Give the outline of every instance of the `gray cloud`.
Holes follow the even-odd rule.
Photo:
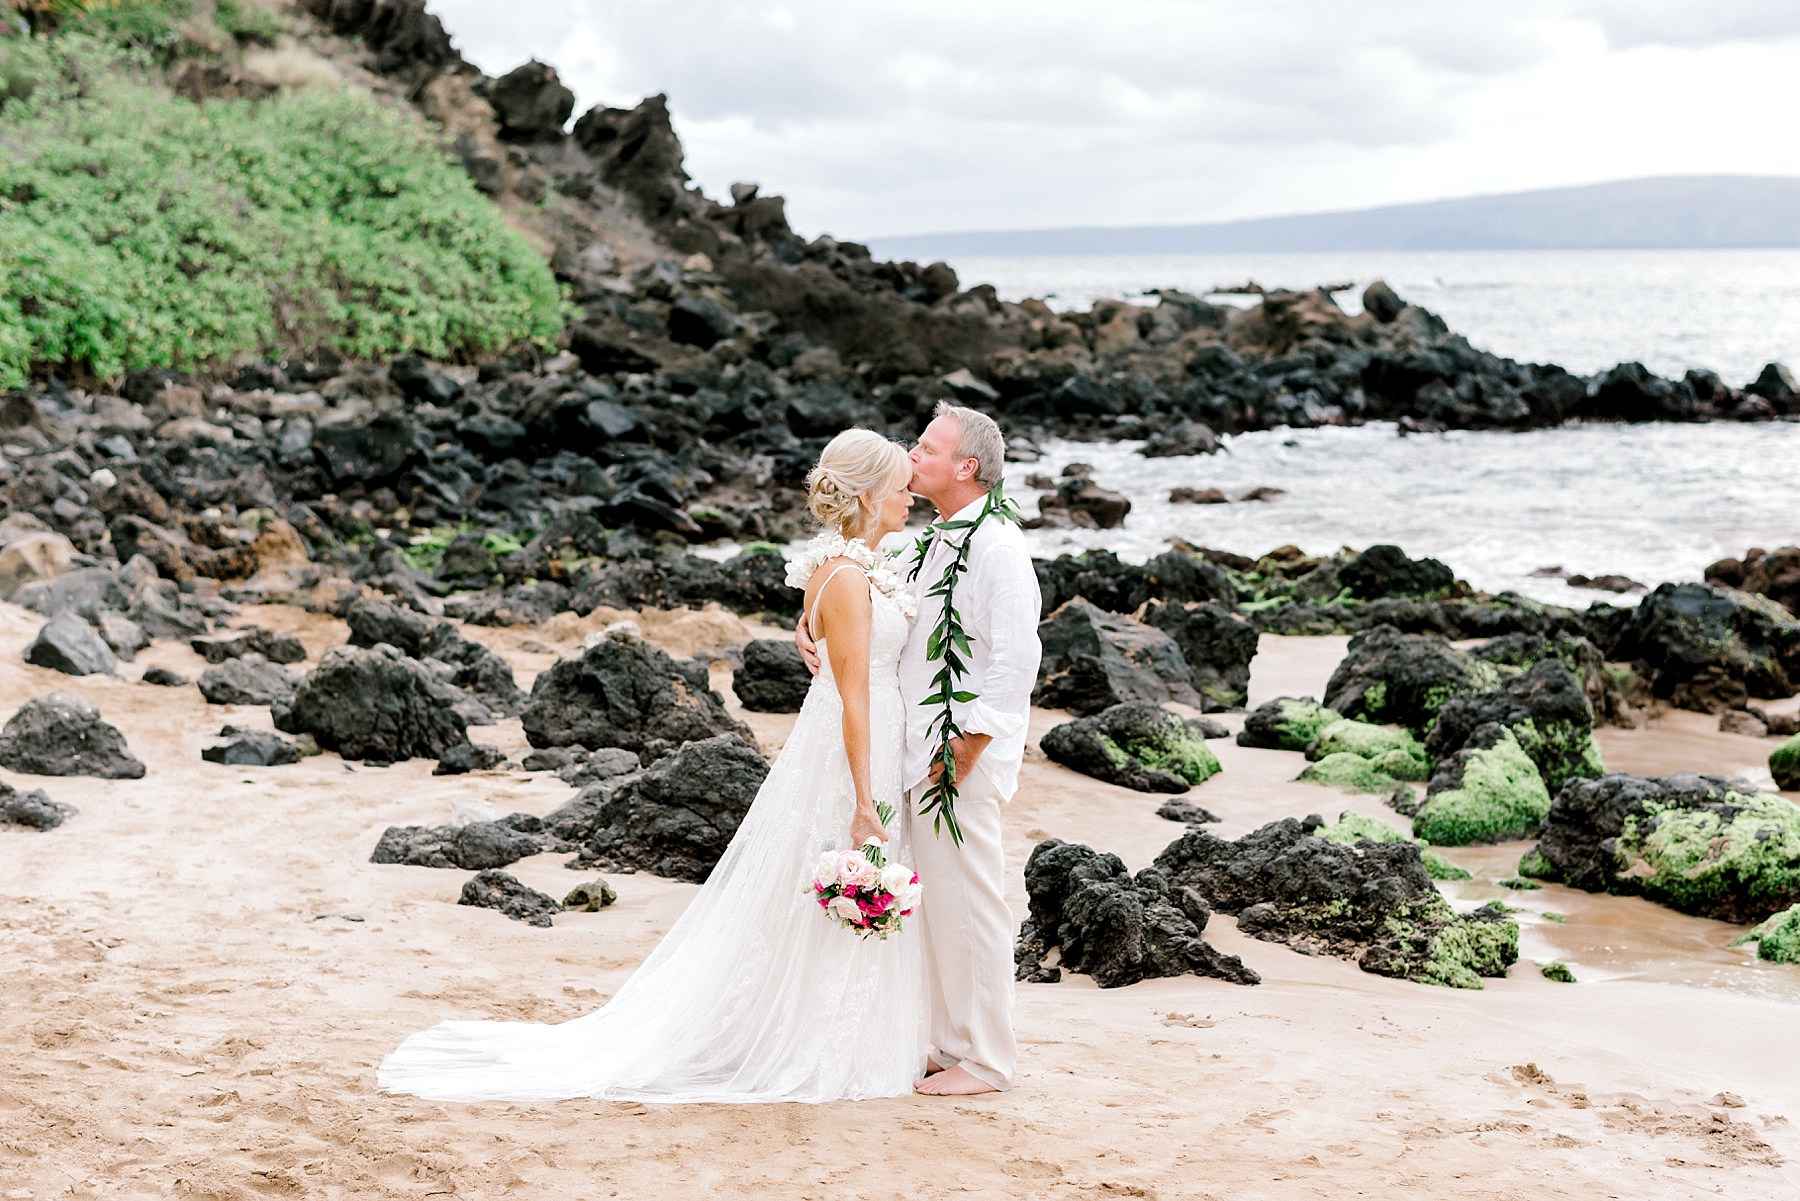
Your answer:
[[[1575,7],[1574,12],[1598,21],[1612,45],[1623,48],[1652,45],[1682,47],[1702,47],[1737,41],[1757,41],[1800,36],[1800,4],[1792,0],[1716,0],[1702,4],[1691,0],[1590,0]]]
[[[555,64],[585,104],[629,104],[645,93],[667,91],[695,175],[712,193],[743,177],[788,195],[797,224],[853,237],[939,228],[1198,220],[1268,211],[1301,211],[1495,188],[1494,175],[1464,143],[1514,94],[1532,112],[1532,79],[1567,59],[1584,28],[1619,46],[1685,39],[1700,45],[1777,20],[1777,5],[1748,0],[1542,0],[1452,5],[1435,0],[1116,0],[1103,5],[1072,0],[877,0],[849,5],[818,0],[620,0],[595,8],[570,0],[434,0],[467,55],[494,73],[534,55]],[[1558,182],[1548,154],[1513,171],[1519,187]],[[1580,115],[1539,117],[1547,147],[1568,141]],[[1433,173],[1427,159],[1461,163],[1456,172]]]

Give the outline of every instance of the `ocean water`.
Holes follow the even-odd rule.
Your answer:
[[[1101,547],[1138,562],[1180,540],[1254,556],[1289,542],[1316,554],[1386,542],[1444,561],[1475,586],[1580,607],[1600,598],[1631,605],[1635,598],[1577,588],[1534,572],[1555,566],[1578,575],[1622,574],[1644,584],[1700,579],[1706,564],[1751,548],[1800,544],[1800,423],[1589,426],[1522,432],[1461,431],[1403,438],[1392,425],[1255,432],[1229,438],[1217,455],[1145,460],[1137,443],[1050,442],[1040,463],[1009,466],[1008,491],[1032,514],[1041,494],[1024,486],[1025,477],[1085,461],[1101,484],[1132,497],[1133,510],[1118,530],[1031,530],[1032,553],[1046,556]],[[1668,375],[1702,364],[1741,384],[1774,359],[1800,367],[1800,250],[1769,251],[1628,251],[1042,257],[962,259],[954,263],[965,285],[990,281],[1008,298],[1045,295],[1061,308],[1085,307],[1100,296],[1136,296],[1155,286],[1199,292],[1252,279],[1267,287],[1351,283],[1338,301],[1354,312],[1366,282],[1378,277],[1435,311],[1479,346],[1522,360],[1552,361],[1586,373],[1632,358]],[[1284,490],[1270,501],[1203,506],[1170,504],[1169,491],[1178,486],[1220,489],[1234,498],[1258,486]]]
[[[1099,483],[1130,495],[1134,508],[1120,530],[1030,532],[1035,554],[1105,547],[1134,562],[1164,550],[1175,537],[1252,556],[1289,542],[1315,554],[1387,541],[1443,560],[1477,586],[1578,606],[1611,596],[1532,574],[1550,566],[1589,576],[1620,573],[1646,584],[1700,578],[1705,564],[1754,546],[1800,545],[1800,423],[1758,425],[1583,426],[1526,432],[1467,432],[1401,437],[1392,426],[1263,431],[1230,438],[1219,455],[1145,460],[1134,443],[1051,443],[1041,464],[1012,466],[1008,488],[1034,512],[1038,495],[1023,487],[1025,475],[1089,462]],[[1558,363],[1583,374],[1634,359],[1667,376],[1704,366],[1741,385],[1774,360],[1800,367],[1800,250],[1762,251],[1538,251],[965,258],[953,263],[964,283],[991,282],[1005,298],[1048,297],[1057,308],[1086,308],[1096,297],[1136,297],[1153,287],[1173,287],[1201,294],[1252,280],[1268,288],[1349,284],[1337,298],[1347,311],[1359,311],[1361,289],[1377,277],[1439,314],[1477,346],[1520,360]],[[1261,485],[1285,490],[1269,502],[1205,506],[1170,504],[1175,486],[1216,487],[1234,497]],[[1248,305],[1254,298],[1222,293],[1218,301]]]
[[[1315,555],[1382,542],[1443,561],[1481,590],[1509,589],[1574,608],[1614,596],[1532,574],[1548,566],[1583,575],[1624,574],[1644,584],[1699,579],[1706,564],[1749,548],[1800,544],[1800,423],[1612,426],[1594,425],[1517,433],[1478,431],[1402,436],[1391,423],[1359,427],[1262,431],[1235,436],[1215,455],[1146,459],[1137,453],[1140,442],[1086,443],[1052,440],[1039,463],[1008,465],[1007,490],[1030,515],[1043,493],[1024,485],[1030,473],[1056,475],[1072,461],[1090,464],[1097,483],[1129,495],[1134,505],[1122,527],[1109,530],[1028,530],[1034,556],[1103,548],[1135,562],[1165,550],[1173,538],[1253,556],[1290,542]],[[1258,486],[1285,490],[1268,501],[1207,505],[1171,504],[1168,493],[1176,487],[1219,488],[1233,499]]]
[[[1520,361],[1553,362],[1584,375],[1635,359],[1661,374],[1678,376],[1691,367],[1711,368],[1735,386],[1750,381],[1768,361],[1784,361],[1800,371],[1800,249],[1767,250],[1518,251],[1301,254],[967,257],[953,262],[964,286],[990,282],[1006,299],[1045,297],[1058,309],[1086,309],[1097,297],[1139,297],[1148,289],[1167,286],[1199,294],[1246,283],[1300,289],[1349,283],[1336,299],[1348,311],[1359,311],[1361,290],[1373,279],[1384,278],[1405,298],[1435,311],[1476,346]],[[1254,297],[1216,296],[1217,301],[1252,304]]]

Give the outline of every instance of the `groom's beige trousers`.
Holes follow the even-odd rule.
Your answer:
[[[934,836],[931,820],[917,813],[926,785],[919,785],[909,793],[914,866],[923,887],[920,915],[931,1004],[930,1035],[934,1058],[944,1069],[959,1066],[996,1089],[1012,1088],[1018,1055],[1012,1023],[1014,1004],[1014,918],[1003,896],[1004,865],[999,797],[978,767],[958,793],[954,808],[964,839],[959,848],[946,832]]]

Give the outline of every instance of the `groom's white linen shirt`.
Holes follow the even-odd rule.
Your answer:
[[[965,733],[990,735],[991,741],[976,765],[1003,799],[1015,793],[1028,731],[1030,703],[1042,651],[1037,632],[1042,603],[1038,583],[1022,531],[1013,523],[992,516],[975,531],[966,571],[956,586],[955,602],[971,644],[966,673],[954,687],[977,694],[975,701],[951,705],[956,722]],[[928,779],[934,753],[933,722],[942,708],[917,703],[931,692],[941,661],[926,660],[925,645],[943,617],[943,598],[930,596],[955,550],[968,531],[958,530],[938,537],[912,585],[920,601],[917,619],[899,663],[900,683],[908,714],[904,765],[905,785],[909,790]],[[951,520],[974,520],[985,502],[985,496],[952,515]]]

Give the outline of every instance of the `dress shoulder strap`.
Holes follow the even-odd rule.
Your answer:
[[[808,629],[816,629],[816,617],[818,605],[831,581],[840,572],[846,569],[860,569],[855,563],[840,563],[828,574],[816,593],[808,615]]]

